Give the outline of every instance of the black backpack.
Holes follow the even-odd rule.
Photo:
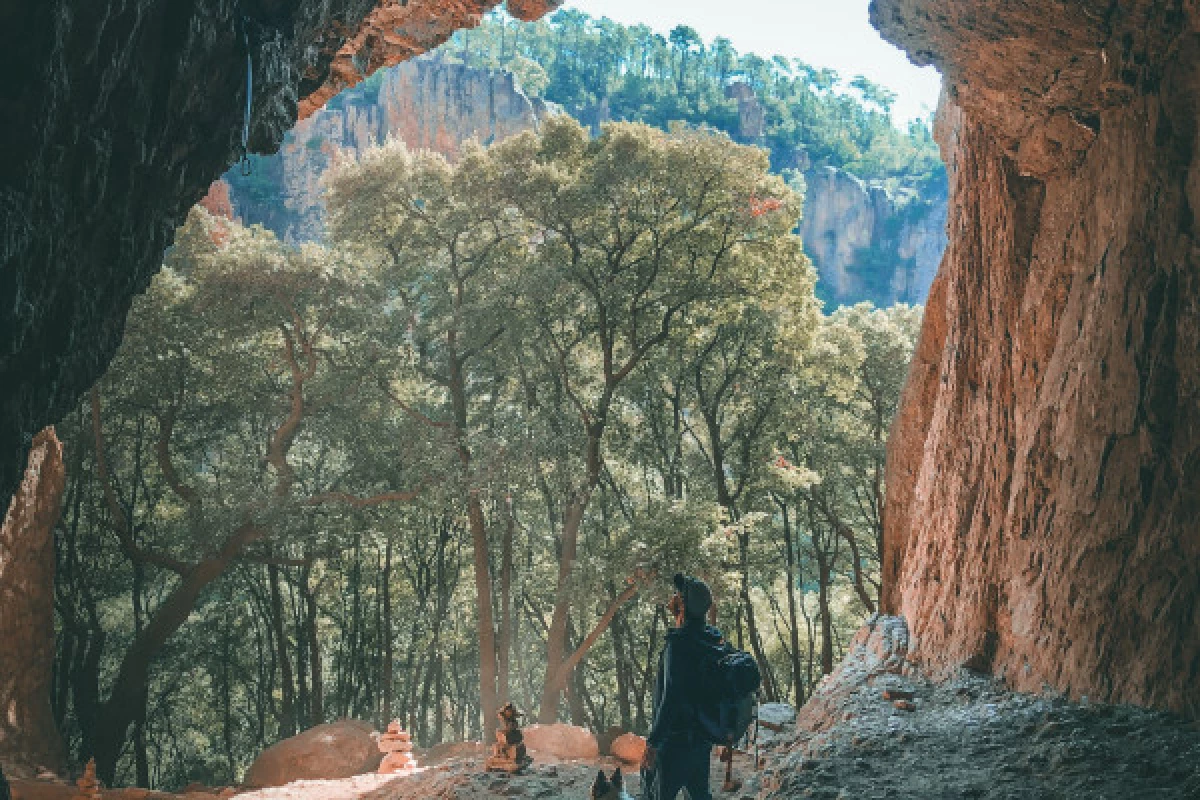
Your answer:
[[[744,737],[753,719],[758,690],[761,684],[761,674],[756,660],[748,653],[737,649],[724,642],[715,655],[705,663],[702,696],[697,704],[697,722],[701,734],[710,744],[731,747]]]

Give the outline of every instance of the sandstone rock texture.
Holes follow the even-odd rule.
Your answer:
[[[593,759],[599,758],[599,745],[594,734],[584,728],[562,723],[545,725],[532,725],[523,730],[525,746],[536,757],[551,757],[564,760]]]
[[[881,185],[869,185],[850,173],[830,166],[805,172],[806,194],[800,233],[805,249],[820,274],[822,288],[832,304],[843,304],[854,298],[870,297],[876,305],[883,306],[898,302],[923,303],[939,266],[946,244],[947,197],[941,191],[921,199],[912,192],[897,196]]]
[[[1200,157],[1197,118],[1200,95],[1200,5],[1193,1],[1104,3],[977,0],[874,0],[873,23],[917,62],[937,64],[945,78],[937,133],[950,174],[949,246],[927,305],[924,327],[889,447],[883,608],[906,616],[913,632],[910,657],[932,674],[950,674],[959,664],[996,674],[1014,688],[1037,691],[1046,683],[1073,696],[1166,708],[1192,715],[1200,711],[1200,302]]]
[[[626,732],[615,738],[612,742],[610,748],[611,755],[624,764],[636,766],[640,763],[645,753],[647,745],[645,738],[639,735],[630,732]]]
[[[296,780],[322,780],[347,778],[376,770],[382,758],[373,727],[362,721],[346,719],[317,726],[273,745],[261,753],[248,770],[245,779],[246,785],[254,787],[281,786]]]
[[[237,3],[179,3],[172,0],[51,0],[0,5],[0,67],[6,77],[2,103],[7,121],[0,129],[0,328],[0,498],[12,495],[34,434],[66,412],[103,371],[118,344],[131,298],[146,287],[175,228],[189,209],[238,156],[246,98],[247,48],[253,63],[253,97],[249,144],[256,153],[274,150],[301,111],[310,114],[329,97],[383,65],[398,62],[444,41],[456,28],[474,24],[499,0],[250,0]],[[553,7],[553,0],[523,0],[513,9],[528,17]]]
[[[525,130],[535,129],[550,110],[544,102],[526,97],[511,73],[473,68],[431,55],[383,70],[371,83],[346,91],[334,102],[301,121],[287,134],[277,154],[256,161],[255,172],[244,177],[235,166],[210,190],[209,199],[226,185],[233,213],[248,224],[262,224],[287,241],[309,241],[324,235],[323,177],[337,157],[348,157],[391,138],[398,138],[414,149],[432,150],[454,159],[469,138],[488,145]]]
[[[60,773],[65,766],[65,754],[50,707],[51,671],[45,667],[53,661],[55,645],[53,612],[54,528],[60,516],[65,477],[62,449],[53,428],[46,428],[35,437],[22,483],[9,505],[0,530],[0,764],[4,774],[14,778],[32,777],[45,769]]]

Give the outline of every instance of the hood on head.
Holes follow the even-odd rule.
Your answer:
[[[677,572],[673,577],[673,583],[683,600],[686,618],[704,619],[712,603],[712,594],[708,585],[700,579]]]

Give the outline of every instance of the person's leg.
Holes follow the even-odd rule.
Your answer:
[[[688,748],[680,746],[672,742],[668,742],[659,750],[654,768],[644,791],[644,800],[674,800],[688,780],[689,757]]]
[[[710,789],[711,747],[704,745],[696,745],[688,748],[683,760],[686,765],[683,784],[687,790],[690,800],[712,800],[712,795]]]

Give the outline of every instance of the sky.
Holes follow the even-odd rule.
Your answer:
[[[605,16],[625,24],[644,24],[664,34],[681,22],[694,27],[707,42],[718,36],[726,36],[740,53],[754,52],[766,58],[777,54],[802,60],[814,66],[832,68],[847,80],[859,74],[898,93],[892,114],[899,125],[915,117],[926,118],[936,107],[941,78],[934,68],[915,68],[901,51],[882,39],[868,21],[868,0],[669,0],[569,0],[564,4],[598,17]]]

